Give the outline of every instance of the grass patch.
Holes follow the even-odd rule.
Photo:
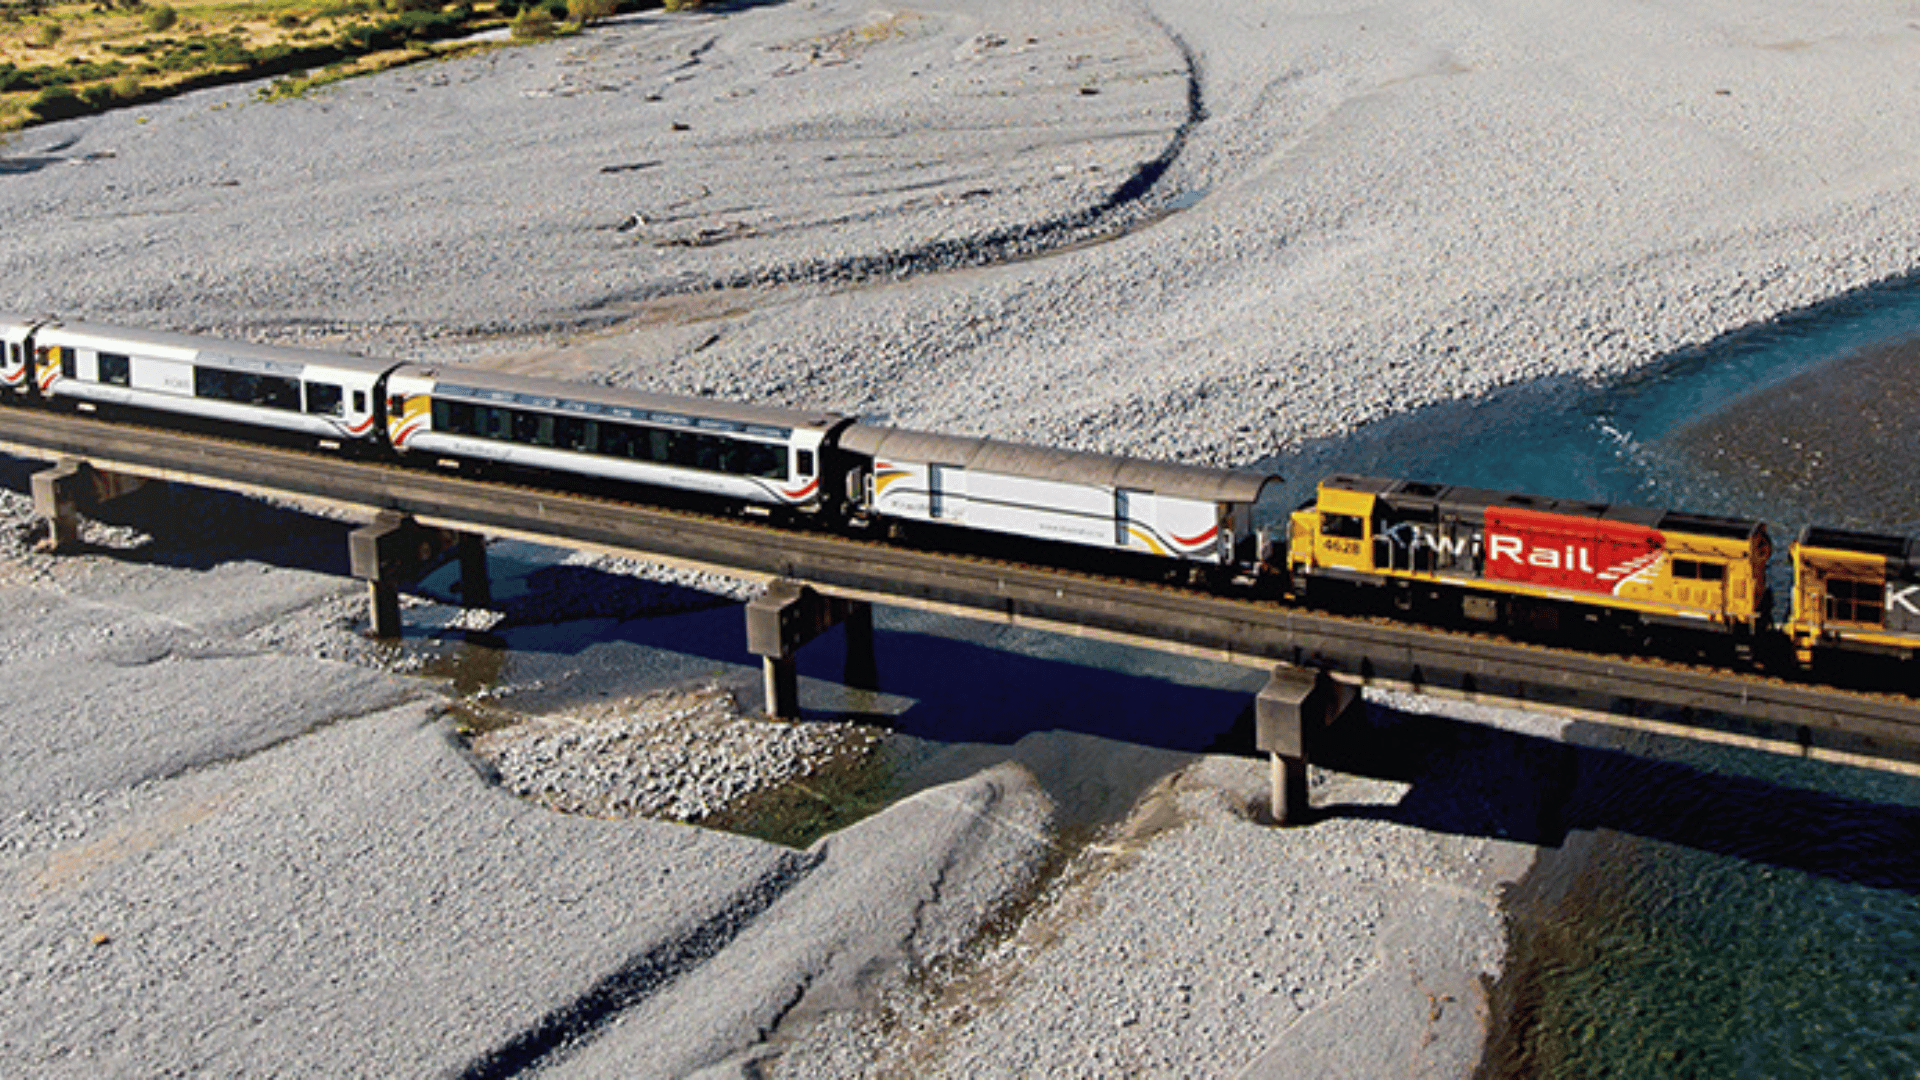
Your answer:
[[[539,39],[564,30],[561,19],[571,16],[573,27],[604,18],[616,10],[660,6],[661,0],[552,0],[542,4],[521,0],[281,0],[174,0],[156,5],[143,0],[88,0],[83,4],[60,4],[37,0],[0,0],[0,131],[141,103],[212,85],[279,76],[258,94],[263,99],[297,96],[340,79],[475,48],[451,40],[513,24],[516,38]],[[520,22],[535,9],[547,17],[545,27]]]

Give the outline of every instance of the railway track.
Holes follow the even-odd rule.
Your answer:
[[[28,458],[86,460],[97,469],[232,491],[369,519],[385,510],[405,514],[424,525],[634,556],[755,580],[794,579],[829,595],[1020,625],[1256,667],[1282,663],[1321,669],[1347,682],[1569,713],[1600,721],[1865,765],[1920,772],[1920,702],[1908,693],[1829,686],[1772,673],[1655,657],[1598,654],[1474,630],[1401,623],[1378,617],[1333,614],[1248,595],[1218,595],[1178,584],[1015,561],[987,552],[906,548],[878,539],[708,512],[694,506],[643,505],[583,491],[564,491],[496,477],[479,479],[372,460],[35,410],[3,407],[0,411],[0,451]]]

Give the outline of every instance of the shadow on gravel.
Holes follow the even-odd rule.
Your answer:
[[[776,873],[749,888],[712,919],[690,925],[682,932],[633,957],[613,972],[598,979],[578,997],[551,1012],[526,1031],[481,1056],[456,1075],[461,1080],[499,1080],[520,1076],[558,1061],[597,1035],[603,1028],[683,974],[712,958],[813,868],[819,859],[797,854],[787,859]]]
[[[1395,806],[1327,806],[1316,808],[1315,817],[1381,820],[1440,832],[1511,839],[1557,849],[1575,830],[1608,830],[1845,882],[1920,896],[1920,808],[1811,790],[1608,750],[1588,748],[1454,720],[1369,707],[1364,716],[1329,729],[1313,748],[1316,763],[1338,771],[1410,783],[1408,794]],[[1770,763],[1787,770],[1797,762]]]
[[[0,159],[0,175],[10,175],[31,173],[70,160],[63,158],[48,156],[24,156]]]

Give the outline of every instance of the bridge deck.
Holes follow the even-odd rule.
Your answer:
[[[1337,616],[1282,605],[971,556],[915,550],[857,539],[362,461],[15,408],[0,408],[0,451],[27,458],[81,457],[97,469],[267,497],[370,519],[382,510],[410,514],[422,524],[649,559],[761,581],[786,578],[808,583],[823,594],[1089,636],[1237,664],[1266,667],[1279,663],[1318,668],[1344,681],[1572,714],[1593,720],[1920,774],[1920,701],[1906,697],[1864,694],[1731,671],[1520,644],[1491,636]]]

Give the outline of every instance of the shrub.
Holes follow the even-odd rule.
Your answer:
[[[274,24],[282,29],[291,30],[300,27],[303,23],[301,16],[291,13],[286,13],[277,17]]]
[[[668,12],[677,12],[694,10],[702,6],[704,0],[663,0],[663,9]]]
[[[617,12],[617,0],[568,0],[567,10],[569,20],[581,26],[585,26],[609,18]]]
[[[160,33],[172,28],[177,20],[177,13],[171,5],[162,4],[147,11],[143,21],[147,30],[152,33]]]
[[[43,90],[29,108],[36,117],[43,120],[59,120],[83,115],[90,111],[88,106],[76,93],[66,86],[53,86]]]
[[[33,41],[38,47],[51,47],[61,39],[64,33],[64,27],[57,21],[48,21],[40,24],[36,30]]]
[[[522,11],[510,24],[510,34],[514,39],[530,40],[548,37],[554,33],[554,19],[545,7],[535,6]]]
[[[144,85],[135,74],[126,74],[118,77],[112,82],[112,91],[115,98],[122,101],[132,101],[138,99],[144,91]]]

